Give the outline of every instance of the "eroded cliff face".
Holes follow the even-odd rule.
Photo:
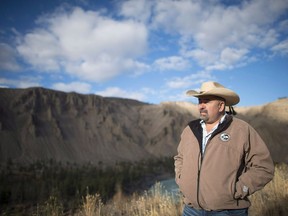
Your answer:
[[[126,99],[106,98],[94,95],[85,95],[73,93],[67,93],[40,88],[31,88],[29,89],[0,89],[0,162],[6,162],[11,159],[16,162],[27,163],[37,160],[54,160],[63,162],[80,163],[85,163],[89,162],[95,164],[101,163],[112,164],[118,161],[134,161],[143,159],[167,156],[171,157],[175,155],[181,132],[188,122],[198,117],[197,106],[190,103],[180,102],[170,102],[154,105]],[[267,143],[274,159],[278,162],[283,161],[288,162],[287,154],[288,150],[287,136],[288,122],[288,101],[284,99],[260,107],[236,108],[240,117],[253,125]],[[277,108],[277,117],[272,113]]]
[[[20,162],[31,162],[37,160],[46,160],[53,159],[58,161],[79,163],[90,162],[96,164],[100,162],[109,164],[118,161],[132,161],[146,158],[164,156],[172,156],[175,152],[180,132],[191,117],[187,111],[184,115],[176,111],[171,107],[163,105],[151,105],[131,100],[99,97],[95,95],[84,95],[73,93],[66,93],[39,88],[29,89],[0,89],[0,115],[1,129],[0,133],[1,141],[0,158],[1,162],[5,162],[9,159]]]

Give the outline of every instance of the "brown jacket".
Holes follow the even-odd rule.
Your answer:
[[[247,196],[264,187],[273,177],[274,173],[274,166],[269,152],[265,144],[259,135],[250,125],[243,121],[234,117],[228,115],[224,121],[213,133],[207,144],[204,155],[201,154],[202,142],[202,128],[199,120],[191,121],[181,134],[181,140],[178,147],[178,154],[174,157],[175,161],[175,165],[176,181],[184,197],[184,203],[195,208],[210,210],[236,209],[245,208],[251,206]]]

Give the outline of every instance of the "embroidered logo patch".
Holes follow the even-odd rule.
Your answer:
[[[225,142],[226,142],[230,139],[230,135],[226,133],[222,133],[220,136],[220,139]]]
[[[249,189],[248,187],[244,185],[242,190],[244,193],[248,193]]]

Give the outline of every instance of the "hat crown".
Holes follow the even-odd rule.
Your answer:
[[[225,88],[224,86],[216,82],[206,82],[202,84],[200,89],[200,93],[201,93],[212,90],[212,89],[219,88]]]

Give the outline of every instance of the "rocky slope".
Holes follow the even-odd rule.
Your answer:
[[[95,164],[101,163],[112,164],[118,161],[132,161],[150,158],[175,155],[181,131],[189,121],[198,117],[197,106],[187,102],[168,102],[157,105],[148,104],[133,100],[100,97],[95,95],[85,95],[74,93],[67,93],[40,88],[18,89],[9,89],[1,88],[0,93],[0,162],[4,163],[10,160],[23,163],[28,163],[37,160],[48,160],[52,159],[63,162],[84,163],[89,162]],[[278,162],[284,161],[288,163],[288,143],[287,139],[288,119],[288,102],[287,98],[259,107],[236,108],[239,117],[251,123],[267,143],[274,160]]]

